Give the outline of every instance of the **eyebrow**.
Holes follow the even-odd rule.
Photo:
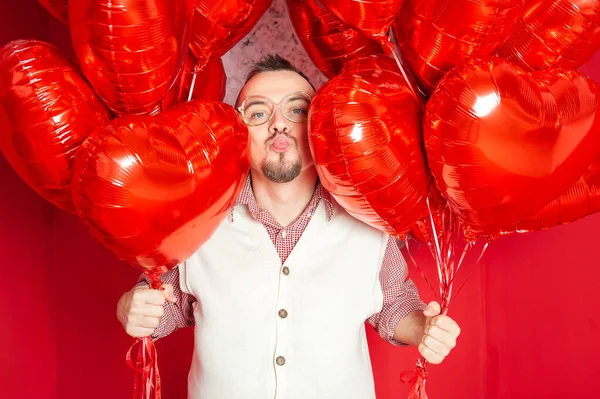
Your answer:
[[[266,104],[266,101],[257,99],[250,101],[247,105],[246,103],[246,107],[251,107],[249,106],[255,105]]]
[[[267,101],[259,99],[256,99],[252,100],[244,106],[249,107],[255,105],[266,105]],[[310,103],[310,100],[306,98],[307,97],[301,95],[297,95],[288,99],[287,101],[292,101],[303,100],[307,102],[308,103]]]
[[[306,97],[302,96],[294,96],[296,97],[289,98],[288,101],[305,100],[306,102],[310,102],[309,101]]]

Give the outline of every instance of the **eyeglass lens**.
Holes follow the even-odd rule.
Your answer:
[[[265,97],[249,97],[246,101],[244,108],[244,117],[247,123],[252,126],[256,126],[267,122],[275,111],[275,106],[271,100]],[[284,115],[290,120],[294,122],[304,122],[307,118],[310,101],[304,96],[299,94],[297,95],[292,95],[284,99],[281,105],[281,109]]]

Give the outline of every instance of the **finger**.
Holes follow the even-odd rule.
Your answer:
[[[443,330],[436,326],[432,325],[428,325],[425,329],[425,335],[431,336],[438,341],[451,348],[454,348],[456,345],[456,336],[444,330]]]
[[[165,300],[165,295],[162,290],[147,290],[142,292],[143,294],[143,301],[148,304],[157,305],[161,306],[165,303],[166,299]]]
[[[138,327],[130,329],[126,329],[126,333],[132,337],[139,338],[149,336],[154,332],[154,329],[150,329],[146,328],[145,328]]]
[[[443,359],[441,356],[434,352],[423,344],[421,343],[418,347],[419,352],[429,363],[434,364],[439,364],[441,363]]]
[[[424,311],[424,315],[427,317],[432,317],[440,314],[441,310],[440,304],[435,301],[433,301],[429,303]]]
[[[177,299],[174,294],[174,290],[172,285],[170,284],[163,284],[162,286],[163,290],[163,294],[165,295],[166,300],[172,303],[176,303]]]
[[[156,317],[142,316],[139,320],[139,326],[143,328],[146,328],[154,330],[158,326],[160,322],[160,318]]]
[[[155,317],[161,319],[164,314],[164,308],[163,306],[153,305],[149,305],[151,306],[146,306],[143,310],[143,316],[146,317]]]
[[[432,337],[428,335],[424,335],[422,339],[422,344],[433,352],[441,356],[442,357],[446,357],[449,353],[452,348]]]
[[[144,329],[140,329],[141,338],[142,337],[150,336],[154,333],[154,329],[152,328],[142,328]]]
[[[432,318],[427,321],[427,325],[431,325],[436,326],[443,330],[451,333],[457,336],[460,334],[460,328],[456,322],[448,316],[444,315],[439,315]]]

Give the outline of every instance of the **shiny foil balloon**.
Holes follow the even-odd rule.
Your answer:
[[[523,8],[522,0],[405,0],[401,10],[394,22],[393,29],[398,47],[410,68],[417,77],[423,90],[429,95],[438,82],[451,68],[472,57],[487,56],[493,54],[507,39],[520,16]]]
[[[160,102],[170,89],[182,66],[187,52],[189,27],[191,20],[191,0],[158,0],[150,1],[128,0],[78,0],[69,2],[69,13],[72,41],[84,74],[100,97],[117,115],[130,114],[151,114],[160,111]]]
[[[400,10],[403,0],[318,0],[320,4],[326,8],[340,19],[361,32],[367,37],[374,38],[380,42],[388,42],[387,33],[394,19]]]
[[[249,171],[248,130],[233,107],[217,102],[197,100],[178,105],[156,116],[127,116],[114,120],[109,126],[97,130],[82,146],[76,157],[73,184],[73,197],[77,212],[96,238],[120,258],[143,269],[149,275],[157,276],[190,257],[211,235],[226,215],[241,189]]]
[[[222,61],[220,58],[210,62],[202,69],[195,68],[197,63],[195,58],[192,54],[188,54],[186,61],[173,87],[162,101],[162,108],[165,110],[177,104],[191,100],[198,99],[222,101],[225,95],[227,77],[225,73]]]
[[[557,225],[573,222],[593,213],[600,211],[600,159],[591,165],[587,172],[570,188],[558,198],[553,201],[538,212],[534,216],[526,218],[518,223],[513,229],[520,232],[526,232],[544,229]]]
[[[501,58],[492,57],[486,59],[472,60],[453,69],[438,84],[427,105],[424,134],[429,165],[440,190],[467,228],[466,232],[471,238],[481,235],[495,236],[505,226],[510,225],[539,210],[573,185],[583,174],[595,158],[600,144],[600,118],[598,106],[599,97],[598,88],[591,79],[576,71],[552,70],[531,74]]]
[[[49,12],[56,18],[62,22],[68,25],[69,21],[68,20],[68,6],[69,0],[38,0],[39,3]]]
[[[109,113],[80,73],[55,47],[37,40],[19,40],[7,44],[0,49],[0,149],[13,168],[26,183],[45,199],[64,210],[74,212],[70,187],[73,157],[78,148],[96,126],[103,126],[109,122]]]
[[[576,68],[584,64],[600,47],[600,1],[596,0],[528,0],[522,17],[517,24],[513,32],[503,47],[499,50],[498,55],[503,57],[529,70],[540,70],[554,67],[569,68]]]
[[[297,36],[313,62],[327,77],[331,78],[338,74],[346,62],[353,58],[376,54],[382,54],[383,50],[379,44],[363,35],[322,7],[314,0],[287,0],[288,13]]]
[[[192,51],[197,58],[201,67],[211,60],[221,57],[239,41],[250,32],[271,4],[271,0],[192,0],[194,5],[192,32],[190,47]]]
[[[404,237],[423,212],[427,192],[429,175],[426,168],[422,145],[422,116],[420,103],[398,70],[394,61],[384,56],[374,56],[350,61],[341,73],[319,89],[311,104],[309,115],[309,143],[319,176],[323,185],[348,212],[358,219],[389,234]]]

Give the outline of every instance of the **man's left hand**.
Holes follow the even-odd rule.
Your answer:
[[[441,309],[440,304],[434,301],[429,303],[423,313],[426,317],[425,330],[418,348],[420,353],[429,363],[436,364],[440,364],[456,345],[457,338],[460,334],[460,328],[454,320],[445,315],[440,315]]]

